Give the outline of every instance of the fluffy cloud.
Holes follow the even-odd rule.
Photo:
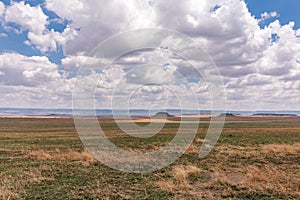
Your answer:
[[[260,29],[258,22],[249,12],[244,2],[239,0],[229,1],[225,0],[221,1],[198,1],[191,0],[187,1],[182,1],[178,4],[172,6],[172,1],[156,1],[159,2],[155,8],[158,14],[157,23],[162,23],[164,27],[175,29],[192,37],[195,41],[204,46],[204,48],[208,50],[213,59],[220,67],[232,65],[245,65],[257,60],[265,49],[268,48],[269,42],[268,38],[269,34],[268,30]],[[164,9],[166,5],[171,6],[167,13]]]
[[[5,7],[3,3],[1,1],[0,3],[0,16],[4,13]]]
[[[42,84],[46,81],[47,82],[54,81],[60,77],[57,70],[57,66],[49,61],[47,57],[41,57],[37,56],[27,57],[19,54],[13,53],[5,53],[0,56],[0,70],[2,75],[0,80],[1,84],[10,85],[17,85],[34,86]]]
[[[48,0],[46,3],[47,8],[54,11],[61,17],[72,21],[71,27],[80,29],[76,40],[69,40],[66,46],[66,52],[72,54],[83,52],[87,53],[94,48],[96,44],[104,40],[114,34],[134,28],[139,28],[152,26],[175,29],[192,37],[199,43],[205,47],[218,65],[222,66],[235,65],[243,65],[255,62],[262,56],[264,51],[270,46],[270,41],[271,33],[269,28],[261,29],[258,24],[259,20],[255,19],[248,10],[244,2],[237,0],[231,1],[227,0],[217,1],[201,1],[191,0],[174,3],[168,0],[162,1],[137,1],[133,0],[124,2],[122,1],[111,1],[103,6],[103,2],[90,0],[74,2],[75,1],[68,1]],[[275,13],[269,13],[271,17]]]
[[[131,0],[125,1],[115,0],[111,1],[99,0],[67,0],[63,1],[55,0],[46,0],[46,7],[58,14],[61,18],[69,20],[73,22],[70,24],[71,28],[80,29],[78,36],[75,40],[68,42],[66,46],[66,54],[75,54],[79,52],[88,52],[93,49],[95,45],[107,38],[122,31],[126,31],[129,29],[147,27],[153,25],[152,15],[150,11],[148,11],[149,7],[148,3],[145,1]]]
[[[28,41],[26,41],[28,45],[33,45],[42,52],[54,51],[57,50],[58,45],[62,45],[62,46],[69,40],[73,40],[77,34],[77,32],[75,30],[68,27],[61,33],[60,32],[56,32],[53,30],[47,30],[42,34],[37,34],[33,32],[29,32],[28,35]]]
[[[30,45],[44,53],[47,52],[55,51],[59,45],[64,45],[68,40],[73,39],[77,34],[77,32],[69,27],[65,28],[65,29],[62,33],[47,29],[47,25],[49,24],[49,18],[43,11],[40,5],[34,7],[27,4],[23,1],[19,2],[14,2],[9,6],[7,8],[5,12],[5,22],[15,23],[21,27],[21,32],[27,30],[28,30],[28,39],[24,44]],[[11,28],[7,25],[6,29],[8,30]]]
[[[22,2],[13,2],[11,6],[8,6],[5,15],[5,21],[10,22],[16,23],[16,24],[20,25],[23,30],[27,30],[27,29],[37,34],[42,34],[46,27],[47,23],[48,16],[44,14],[40,6],[32,7],[24,2],[20,1]]]
[[[278,17],[279,17],[279,14],[275,11],[271,11],[273,12],[265,12],[261,14],[261,18],[260,21],[263,21],[271,18]]]
[[[59,73],[58,66],[50,62],[47,57],[41,56],[35,56],[29,57],[14,53],[5,53],[0,56],[0,92],[2,96],[1,105],[4,106],[15,106],[34,107],[38,106],[45,107],[53,106],[58,107],[70,106],[70,99],[73,86],[74,80],[65,78],[63,74]]]
[[[279,16],[278,12],[262,13],[260,19],[256,19],[249,11],[245,2],[238,0],[208,0],[204,1],[194,0],[179,1],[175,4],[173,0],[130,0],[126,1],[114,0],[110,1],[98,0],[46,0],[45,7],[49,10],[54,12],[63,20],[68,20],[69,24],[62,33],[46,29],[49,20],[40,6],[31,7],[23,2],[15,2],[5,10],[5,21],[19,24],[22,30],[28,30],[28,40],[26,44],[31,45],[42,52],[55,51],[59,45],[63,46],[66,57],[62,59],[62,75],[57,72],[57,66],[50,63],[43,57],[23,57],[15,55],[2,56],[3,61],[0,70],[1,83],[6,86],[25,87],[40,87],[39,80],[45,80],[53,85],[52,89],[58,98],[69,100],[71,96],[65,95],[71,90],[75,74],[80,67],[87,66],[97,67],[98,71],[94,69],[86,74],[86,86],[92,85],[94,81],[98,81],[98,96],[102,102],[108,103],[115,88],[121,87],[118,94],[126,94],[142,83],[149,82],[158,84],[140,88],[134,94],[150,102],[151,96],[160,103],[170,94],[168,90],[161,88],[160,84],[166,86],[179,94],[185,94],[190,89],[196,92],[199,98],[209,103],[208,87],[187,62],[181,61],[178,57],[154,51],[145,50],[125,55],[117,60],[108,68],[104,69],[109,60],[100,60],[86,56],[95,46],[115,34],[137,28],[152,27],[173,29],[187,35],[204,48],[217,65],[223,78],[228,95],[228,104],[230,109],[249,109],[249,105],[260,106],[264,109],[273,108],[291,108],[300,103],[300,84],[298,80],[300,76],[300,30],[295,30],[293,21],[283,26],[278,19],[263,28],[259,27],[261,21]],[[164,35],[158,35],[152,38],[148,34],[140,38],[132,38],[132,40],[117,41],[106,48],[106,55],[114,55],[116,48],[127,46],[134,46],[138,43],[149,44],[156,39],[160,40],[163,48],[170,46],[176,47],[185,57],[191,58],[194,63],[208,67],[203,64],[203,55],[199,55],[191,47]],[[182,75],[189,81],[184,84],[179,81]],[[219,74],[212,70],[209,75],[214,76]],[[66,87],[57,87],[57,83],[62,83]],[[12,78],[13,71],[17,74],[16,78]],[[119,86],[124,83],[126,88]],[[15,59],[7,60],[10,56]],[[45,64],[44,68],[38,67]]]

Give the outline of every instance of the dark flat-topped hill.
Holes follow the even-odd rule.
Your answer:
[[[152,115],[152,118],[159,119],[165,119],[169,117],[173,117],[175,116],[171,115],[167,112],[160,112],[156,113],[153,117]]]

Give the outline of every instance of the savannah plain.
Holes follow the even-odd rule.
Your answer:
[[[78,136],[72,119],[64,118],[0,118],[0,199],[158,199],[300,199],[300,117],[243,117],[229,116],[226,120],[221,136],[212,152],[203,159],[199,159],[198,154],[209,124],[208,118],[203,120],[199,123],[198,132],[192,144],[182,157],[169,166],[153,173],[138,174],[116,171],[100,163],[85,149]],[[172,140],[180,124],[170,121],[166,124],[159,134],[147,139],[134,138],[122,132],[113,120],[101,119],[100,123],[108,138],[118,146],[130,151],[150,151],[161,147]],[[147,122],[139,121],[138,125],[145,126]]]

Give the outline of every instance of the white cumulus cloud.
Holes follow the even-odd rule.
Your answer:
[[[79,33],[75,40],[69,41],[66,46],[66,54],[75,54],[79,52],[88,52],[94,48],[96,44],[113,35],[126,30],[134,28],[138,28],[151,26],[153,23],[153,15],[150,10],[149,6],[146,1],[132,0],[125,1],[115,0],[111,1],[99,0],[67,0],[63,1],[57,0],[46,0],[46,6],[48,9],[53,11],[62,18],[72,21],[69,27],[76,29],[80,29]]]
[[[48,22],[47,23],[48,16],[44,14],[40,6],[32,7],[28,4],[24,4],[26,3],[22,1],[20,2],[13,2],[11,6],[8,6],[5,15],[5,21],[15,23],[21,26],[22,30],[27,30],[27,29],[37,34],[42,34],[45,29]]]
[[[1,2],[0,3],[0,16],[3,14],[5,9],[5,5]]]
[[[64,74],[59,73],[58,66],[50,62],[46,56],[33,56],[29,57],[15,53],[5,53],[0,56],[0,90],[1,96],[0,105],[4,107],[41,107],[45,108],[54,107],[60,107],[62,108],[71,106],[71,94],[74,83],[74,79],[66,79]]]
[[[262,13],[259,19],[255,18],[249,11],[245,2],[240,0],[187,0],[183,1],[165,0],[130,0],[126,1],[118,0],[107,1],[103,0],[46,0],[43,8],[54,12],[63,20],[68,20],[68,25],[61,33],[48,29],[49,19],[40,5],[34,7],[22,2],[14,2],[4,10],[4,5],[0,3],[0,14],[4,12],[5,22],[12,22],[17,24],[21,27],[20,31],[28,30],[28,39],[25,43],[44,53],[54,51],[61,45],[64,50],[66,57],[62,59],[61,73],[58,73],[57,66],[44,57],[28,57],[17,54],[2,54],[0,62],[0,70],[1,84],[15,89],[21,87],[31,88],[44,86],[46,91],[53,90],[58,99],[70,100],[69,92],[74,80],[74,75],[81,66],[99,66],[99,71],[95,70],[86,75],[87,86],[98,79],[99,83],[97,90],[103,102],[109,102],[109,98],[114,87],[119,87],[120,81],[128,86],[128,91],[123,88],[119,92],[124,94],[137,85],[144,82],[155,82],[166,85],[175,90],[179,94],[183,94],[187,91],[180,82],[175,81],[182,75],[191,82],[185,86],[194,90],[203,99],[208,102],[208,93],[206,86],[185,61],[184,63],[174,56],[163,57],[158,59],[154,51],[142,51],[121,57],[109,68],[103,69],[109,61],[105,60],[100,61],[95,58],[87,57],[88,53],[100,43],[115,34],[133,29],[151,27],[172,29],[190,37],[206,51],[217,65],[224,80],[224,85],[227,91],[229,108],[248,109],[250,105],[265,108],[290,108],[299,107],[300,99],[300,85],[299,81],[300,73],[300,29],[296,30],[295,23],[281,24],[279,20],[279,14],[275,11]],[[140,44],[149,44],[157,39],[162,41],[163,49],[172,46],[195,63],[203,64],[203,55],[199,55],[188,45],[184,45],[180,41],[162,34],[151,38],[146,34],[139,38],[133,38],[116,42],[106,46],[106,53],[108,57],[119,51],[115,49]],[[154,99],[162,99],[169,93],[157,86],[148,86],[135,93],[146,99],[151,99],[150,93],[155,93]],[[260,23],[265,20],[278,17],[278,19],[261,29]],[[216,76],[216,70],[212,70],[209,75]],[[57,87],[57,83],[62,83],[65,87]],[[152,63],[146,67],[138,67],[148,63]],[[47,88],[40,80],[48,83]],[[37,92],[41,98],[44,93]],[[152,64],[157,61],[157,65]]]
[[[30,45],[44,53],[49,52],[55,51],[59,45],[64,45],[68,40],[73,39],[78,34],[75,30],[67,26],[62,33],[47,29],[47,25],[49,24],[49,18],[43,11],[40,5],[32,6],[28,4],[23,1],[20,2],[14,2],[9,6],[7,8],[5,12],[5,22],[14,23],[20,26],[20,32],[28,30],[28,39],[24,44]],[[19,31],[8,26],[6,28],[7,30],[14,29],[18,34]]]

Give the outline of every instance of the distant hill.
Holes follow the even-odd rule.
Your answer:
[[[225,117],[223,116],[227,117],[232,116],[236,116],[234,114],[230,113],[223,113],[218,116],[220,117]]]
[[[165,119],[169,117],[173,117],[173,115],[171,115],[167,112],[160,112],[156,113],[153,117],[152,115],[152,118],[161,119]]]

